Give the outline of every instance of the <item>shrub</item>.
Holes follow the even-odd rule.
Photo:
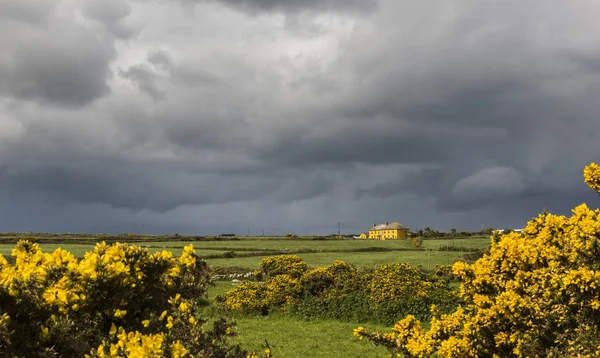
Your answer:
[[[265,285],[262,283],[250,281],[244,281],[234,288],[226,292],[224,296],[217,298],[223,301],[226,307],[233,310],[239,310],[245,312],[251,312],[256,311],[265,313],[268,313],[268,306],[265,299],[266,293]]]
[[[265,284],[265,301],[268,306],[285,308],[288,305],[292,303],[299,298],[301,291],[301,286],[299,280],[289,275],[283,274],[270,278]]]
[[[438,282],[436,278],[419,271],[407,264],[393,264],[376,267],[369,280],[368,288],[371,301],[376,305],[380,304],[385,301],[400,301],[407,300],[412,298],[423,299],[439,293],[435,291]]]
[[[229,251],[225,251],[222,256],[225,258],[234,258],[236,255],[234,251],[232,250],[227,250]]]
[[[226,337],[233,334],[233,324],[224,320],[217,320],[210,329],[198,315],[206,297],[206,286],[209,282],[210,272],[205,262],[199,259],[191,245],[185,248],[180,258],[175,258],[167,251],[152,253],[137,246],[117,243],[111,246],[100,243],[80,261],[66,250],[58,249],[51,254],[42,252],[37,244],[21,241],[12,252],[15,262],[13,266],[0,255],[0,349],[4,356],[48,357],[53,356],[75,357],[132,356],[145,352],[154,356],[176,356],[193,355],[223,357],[242,357],[246,355],[239,347],[227,345]]]
[[[268,314],[270,310],[275,309],[285,310],[287,306],[295,301],[299,298],[301,290],[301,286],[298,280],[288,275],[278,275],[263,282],[245,281],[233,289],[226,292],[219,300],[223,302],[228,309],[242,311],[247,313],[258,312],[264,315]]]
[[[260,270],[257,274],[258,279],[265,279],[280,275],[288,275],[294,278],[299,278],[307,271],[308,267],[304,261],[299,256],[293,255],[279,255],[281,256],[268,257],[262,260],[260,266]]]
[[[356,276],[356,269],[351,265],[344,261],[339,260],[335,260],[332,265],[316,268],[307,272],[302,276],[301,281],[302,287],[305,293],[311,295],[318,295],[337,284],[338,289],[348,285]]]
[[[308,268],[306,264],[300,257],[293,255],[279,255],[281,256],[267,257],[261,261],[261,270],[254,272],[254,278],[260,282],[245,281],[231,290],[227,291],[224,295],[217,298],[217,301],[223,302],[226,308],[246,312],[259,312],[266,315],[271,309],[278,309],[285,310],[288,305],[298,300],[302,291],[302,286],[299,280]]]
[[[304,289],[310,295],[318,295],[333,285],[334,281],[334,275],[325,267],[320,267],[309,271],[302,276],[301,280],[301,284]]]
[[[420,272],[408,265],[387,265],[372,269],[358,270],[344,261],[335,261],[332,265],[316,268],[305,272],[298,278],[285,274],[272,275],[263,282],[246,282],[227,292],[221,300],[227,308],[247,312],[258,312],[265,314],[274,309],[285,310],[307,317],[311,316],[363,321],[367,320],[390,324],[407,314],[414,314],[421,318],[429,318],[429,308],[432,303],[438,304],[443,312],[450,312],[457,303],[456,296],[448,286],[446,280]],[[296,259],[281,256],[263,260],[263,271],[272,272],[302,272],[293,268],[306,267]],[[286,270],[281,267],[287,261],[293,269]],[[277,270],[264,270],[274,266]]]
[[[430,308],[432,304],[436,304],[445,312],[451,311],[456,305],[458,301],[454,291],[450,288],[445,280],[433,275],[429,275],[419,271],[407,264],[391,264],[377,267],[368,279],[368,289],[369,299],[375,311],[379,311],[391,318],[396,318],[411,314],[424,319],[430,317]]]
[[[434,269],[433,274],[438,277],[448,280],[451,280],[455,278],[452,272],[452,265],[436,265]]]
[[[417,237],[413,237],[411,240],[412,247],[417,248],[421,248],[423,243],[423,239],[422,236],[415,236]]]
[[[543,213],[529,222],[521,235],[513,233],[493,239],[489,253],[472,264],[458,262],[453,267],[453,273],[461,278],[460,293],[466,304],[449,314],[434,313],[428,332],[423,330],[418,320],[412,315],[396,323],[391,333],[372,332],[361,327],[355,330],[355,335],[385,346],[404,357],[443,356],[448,357],[487,356],[510,357],[527,357],[540,356],[549,357],[598,356],[600,337],[600,221],[600,210],[591,210],[584,204],[574,208],[571,218]],[[584,169],[585,182],[596,191],[600,190],[600,168],[594,164]]]

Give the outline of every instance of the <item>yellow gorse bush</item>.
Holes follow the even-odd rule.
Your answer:
[[[392,264],[377,267],[368,281],[368,285],[371,302],[377,305],[383,302],[411,298],[424,298],[430,296],[435,293],[438,285],[446,285],[441,281],[431,279],[426,275],[407,264]]]
[[[297,279],[303,275],[308,269],[307,265],[298,255],[280,255],[278,256],[268,257],[262,260],[260,266],[261,270],[255,273],[255,276],[260,279],[264,279],[280,275],[285,274]]]
[[[226,292],[224,298],[224,303],[227,308],[234,310],[238,310],[248,312],[254,311],[266,313],[272,308],[277,308],[285,310],[288,305],[298,300],[301,290],[301,286],[299,280],[287,275],[279,275],[269,279],[264,282],[245,281],[238,286]]]
[[[38,244],[21,240],[12,251],[13,265],[0,254],[0,350],[5,356],[132,357],[181,357],[192,356],[243,357],[247,355],[238,347],[229,345],[225,339],[233,333],[232,324],[223,319],[216,320],[211,328],[205,326],[206,321],[198,316],[206,296],[206,289],[211,273],[206,263],[197,256],[192,245],[187,246],[179,258],[166,251],[154,253],[135,245],[100,243],[80,260],[65,250],[58,249],[51,253],[43,253]]]
[[[437,276],[421,272],[406,264],[386,265],[371,269],[358,270],[347,262],[336,260],[331,265],[308,270],[299,257],[283,255],[264,259],[261,265],[263,271],[254,277],[265,278],[264,281],[245,281],[218,298],[227,309],[248,312],[259,312],[266,315],[271,310],[291,311],[302,315],[356,320],[367,320],[390,324],[390,316],[401,317],[403,313],[410,313],[426,318],[431,315],[429,308],[432,303],[439,304],[442,311],[449,312],[456,306],[457,298],[454,290],[449,287],[446,279],[441,279]]]
[[[297,255],[281,255],[263,259],[261,263],[261,270],[254,273],[256,278],[265,280],[260,282],[250,281],[245,281],[236,287],[226,292],[220,299],[228,309],[250,312],[257,311],[265,314],[271,309],[278,309],[285,310],[290,304],[297,303],[305,292],[309,294],[318,294],[334,284],[336,277],[342,277],[347,273],[356,271],[352,266],[343,261],[336,260],[332,265],[308,270],[308,265]]]
[[[391,333],[374,332],[359,326],[354,335],[388,347],[392,352],[407,357],[441,356],[446,357],[533,357],[600,356],[600,211],[590,209],[584,204],[573,209],[571,218],[544,213],[529,222],[522,235],[513,233],[493,239],[489,253],[471,265],[459,262],[453,266],[453,274],[461,278],[460,295],[467,303],[452,313],[443,315],[435,312],[426,332],[412,315],[396,323]],[[585,181],[593,190],[600,190],[600,167],[593,163],[584,170]]]

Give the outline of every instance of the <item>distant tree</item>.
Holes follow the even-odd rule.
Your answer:
[[[480,235],[492,235],[494,233],[494,229],[492,228],[486,228],[479,232]]]
[[[451,230],[452,240],[452,245],[455,246],[455,242],[454,240],[457,233],[457,229],[456,228],[452,228]]]

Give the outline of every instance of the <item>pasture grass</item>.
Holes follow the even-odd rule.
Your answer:
[[[389,354],[385,348],[375,346],[373,343],[362,341],[353,336],[353,330],[359,326],[355,323],[345,322],[328,319],[317,319],[305,320],[299,317],[282,314],[270,314],[266,316],[242,316],[236,317],[238,335],[233,341],[251,352],[263,352],[265,340],[271,347],[274,357],[302,358],[307,357],[347,357],[351,358],[376,357],[384,357]],[[390,328],[369,326],[371,328],[380,328],[387,331]]]
[[[272,313],[266,316],[238,314],[232,317],[237,321],[237,336],[233,339],[233,343],[237,343],[250,352],[264,352],[266,340],[268,342],[275,357],[354,357],[358,358],[369,357],[384,357],[388,354],[387,350],[368,342],[362,341],[353,336],[353,331],[360,324],[330,319],[314,319],[307,320],[294,315],[287,315],[283,313]],[[217,296],[236,286],[236,283],[229,281],[217,281],[215,286],[209,288],[209,300]],[[390,327],[368,323],[369,328],[379,329],[389,331]]]
[[[392,251],[388,252],[331,252],[298,254],[308,265],[313,267],[329,265],[335,260],[343,260],[354,265],[359,267],[374,266],[385,264],[406,263],[416,267],[421,266],[424,268],[433,268],[437,265],[443,265],[455,262],[461,256],[461,252],[450,251],[409,251]],[[236,267],[258,268],[261,260],[269,256],[255,256],[253,257],[222,258],[206,260],[210,265],[221,267]]]
[[[383,248],[388,249],[404,249],[412,247],[411,240],[407,239],[393,240],[362,240],[358,239],[350,240],[293,240],[282,238],[278,240],[271,239],[267,240],[261,240],[257,239],[249,240],[213,241],[197,241],[193,242],[195,248],[204,249],[233,250],[267,251],[271,250],[275,251],[286,250],[300,250],[307,249],[323,251],[331,251],[361,249],[375,248],[379,249]],[[443,246],[450,246],[470,248],[484,248],[490,245],[490,239],[487,237],[472,237],[474,238],[441,239],[423,240],[423,248],[429,248],[436,249]],[[150,247],[166,247],[171,248],[182,247],[187,245],[191,242],[171,241],[161,241],[157,242],[141,242],[138,244]]]
[[[242,267],[250,269],[256,269],[265,257],[277,255],[284,251],[310,250],[322,252],[296,253],[306,261],[309,266],[317,267],[331,264],[335,260],[343,260],[359,267],[398,263],[404,263],[425,268],[432,268],[436,265],[454,263],[463,253],[459,251],[410,251],[411,245],[410,240],[293,240],[282,238],[278,240],[273,239],[263,240],[256,239],[246,240],[218,241],[198,241],[192,242],[199,255],[205,256],[222,254],[226,251],[233,251],[239,254],[249,255],[257,254],[257,256],[225,258],[212,258],[206,260],[210,265],[220,267]],[[460,239],[424,240],[423,247],[435,250],[443,246],[448,246],[472,248],[483,248],[488,247],[490,242],[489,238],[479,238]],[[95,243],[76,244],[64,243],[45,243],[41,240],[40,245],[45,252],[51,252],[60,247],[79,257],[83,257],[85,252],[93,250]],[[141,246],[146,247],[152,252],[167,250],[172,252],[176,256],[180,255],[184,246],[189,245],[189,241],[162,241],[158,242],[136,242]],[[15,244],[0,244],[0,253],[8,257]],[[273,251],[273,254],[266,254],[267,251]],[[398,250],[396,251],[381,251],[383,250]]]

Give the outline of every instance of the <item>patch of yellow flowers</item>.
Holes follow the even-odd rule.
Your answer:
[[[387,347],[394,353],[406,357],[559,357],[572,356],[585,357],[600,356],[600,211],[590,209],[584,204],[573,209],[571,218],[544,213],[529,222],[522,234],[512,233],[493,239],[489,253],[471,265],[459,262],[453,266],[453,274],[461,279],[460,295],[467,303],[451,314],[441,315],[435,313],[426,332],[412,315],[396,323],[391,333],[383,333],[359,327],[354,331],[355,335]],[[594,163],[584,169],[585,182],[594,190],[600,191],[600,167]]]
[[[278,256],[268,257],[262,260],[260,266],[261,270],[254,273],[260,279],[264,279],[281,275],[288,275],[293,278],[298,279],[309,269],[307,265],[298,255],[280,255]]]
[[[591,163],[591,164],[584,168],[584,179],[586,184],[591,188],[596,191],[600,191],[600,166],[595,163]]]
[[[81,357],[167,357],[210,356],[245,357],[246,353],[225,341],[225,337],[233,335],[232,323],[219,319],[211,330],[203,326],[207,322],[198,317],[211,275],[209,268],[196,254],[192,245],[186,246],[181,256],[176,258],[168,251],[152,253],[138,246],[119,243],[108,245],[102,242],[80,259],[60,248],[51,253],[43,253],[38,244],[21,240],[12,251],[13,265],[0,254],[0,348],[6,356],[45,356],[49,355]]]
[[[245,281],[233,289],[225,292],[225,304],[229,309],[249,312],[253,311],[266,312],[271,308],[279,308],[285,310],[286,306],[294,302],[299,298],[301,291],[301,286],[299,280],[285,274],[272,277],[264,282]]]
[[[377,267],[368,281],[370,300],[376,305],[386,301],[394,301],[411,298],[423,299],[436,293],[444,284],[442,281],[437,281],[430,279],[424,274],[407,264],[391,264]]]

